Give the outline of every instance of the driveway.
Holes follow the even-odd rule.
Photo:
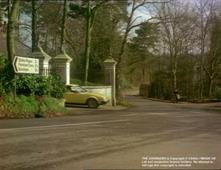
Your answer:
[[[1,120],[0,121],[0,169],[22,170],[37,169],[41,170],[60,169],[82,170],[87,169],[151,169],[221,169],[221,118],[220,103],[214,104],[196,104],[178,103],[178,104],[147,100],[136,96],[127,96],[133,106],[127,109],[107,109],[101,108],[96,110],[88,109],[73,109],[73,116],[44,119]]]

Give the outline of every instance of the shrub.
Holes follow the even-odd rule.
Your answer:
[[[216,99],[221,100],[221,88],[218,88],[215,95]]]
[[[22,75],[24,76],[19,76],[16,80],[16,91],[18,95],[24,95],[26,96],[35,95],[39,96],[50,95],[53,97],[58,98],[62,98],[65,91],[65,85],[59,77],[51,76],[47,77],[36,75]]]
[[[13,82],[14,76],[14,72],[12,64],[8,62],[8,61],[5,57],[1,56],[0,57],[0,93],[2,93],[7,92],[7,93],[11,91],[14,85],[14,80]]]
[[[38,109],[38,102],[36,101],[34,96],[29,96],[29,97],[22,95],[17,98],[17,104],[19,112],[19,117],[25,117],[27,118],[34,117],[35,114]]]
[[[34,94],[38,96],[49,95],[51,91],[52,87],[52,85],[49,78],[42,76],[39,76],[35,77],[35,79],[36,85],[34,90]]]
[[[173,93],[172,93],[170,88],[169,87],[166,82],[160,80],[156,80],[154,81],[150,84],[148,93],[148,97],[152,98],[156,98],[168,100],[172,99],[173,95]]]
[[[51,76],[50,79],[51,88],[50,95],[53,97],[58,98],[62,98],[65,91],[66,90],[65,85],[62,81],[60,77],[58,76]]]
[[[3,103],[2,101],[4,108],[4,117],[17,118],[29,118],[34,117],[34,113],[35,113],[38,107],[38,103],[35,99],[34,96],[29,96],[29,97],[21,95],[21,96],[16,97],[16,99],[15,101],[12,94],[10,94],[5,96],[4,95]]]
[[[25,118],[44,117],[57,116],[57,115],[62,113],[62,114],[66,112],[66,109],[64,108],[63,101],[58,99],[46,96],[38,97],[38,98],[32,95],[31,96],[27,96],[21,95],[16,97],[16,100],[14,100],[13,96],[14,95],[11,94],[4,96],[3,100],[0,101],[0,117],[15,118]]]
[[[46,96],[42,99],[40,106],[40,113],[44,114],[42,115],[46,117],[53,115],[52,116],[59,114],[57,113],[63,113],[67,110],[64,107],[63,101],[58,99]]]
[[[16,78],[16,91],[18,95],[24,95],[28,96],[32,94],[34,94],[34,90],[35,90],[37,85],[36,78],[34,76],[28,75],[23,75]]]
[[[5,64],[5,62],[3,56],[0,55],[0,96],[2,96],[4,92],[3,82],[2,84],[3,81],[2,79],[3,77],[3,71]]]
[[[0,97],[4,95],[5,91],[1,81],[0,82]]]

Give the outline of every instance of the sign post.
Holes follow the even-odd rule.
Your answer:
[[[39,59],[31,58],[16,56],[15,56],[13,61],[13,65],[15,73],[18,73],[39,74]]]
[[[13,66],[15,73],[20,73],[31,74],[39,74],[39,59],[31,58],[16,56],[15,55],[13,62]],[[16,83],[17,75],[15,74],[14,91],[14,101],[16,97]]]

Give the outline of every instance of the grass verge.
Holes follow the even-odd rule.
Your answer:
[[[63,105],[63,101],[60,99],[58,99],[46,96],[41,97],[31,96],[25,96],[23,95],[17,96],[15,100],[12,94],[8,94],[10,95],[1,96],[0,99],[0,118],[24,118],[45,117],[50,117],[62,115],[66,113],[66,110]]]

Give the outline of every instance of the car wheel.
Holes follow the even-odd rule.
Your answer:
[[[98,100],[92,99],[88,99],[87,104],[89,108],[97,108],[99,105],[97,101]]]

